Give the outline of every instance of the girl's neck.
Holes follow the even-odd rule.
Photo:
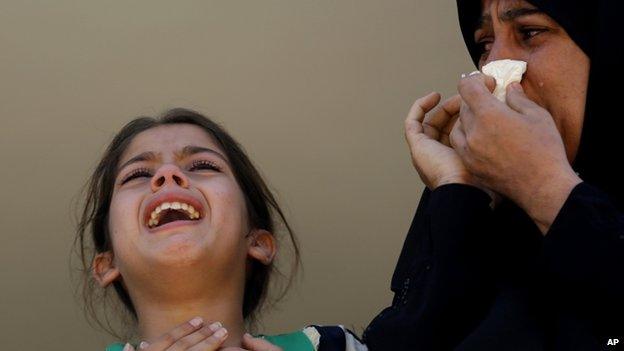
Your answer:
[[[158,301],[151,302],[143,301],[143,303],[135,306],[137,312],[139,323],[139,333],[142,341],[152,342],[181,324],[189,321],[195,317],[201,317],[204,322],[204,327],[214,322],[219,322],[228,330],[228,337],[222,346],[240,346],[243,334],[245,332],[244,319],[242,315],[241,304],[233,299],[201,299],[170,302]]]

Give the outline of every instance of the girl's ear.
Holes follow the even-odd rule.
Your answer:
[[[120,277],[120,271],[115,267],[113,259],[113,253],[109,251],[105,251],[107,252],[99,253],[94,257],[92,267],[92,275],[97,282],[99,283],[100,287],[104,288]]]
[[[253,229],[248,238],[248,255],[265,265],[269,265],[273,260],[277,252],[277,247],[275,238],[272,233],[261,229]]]

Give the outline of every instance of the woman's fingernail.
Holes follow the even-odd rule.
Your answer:
[[[226,336],[227,334],[227,330],[224,328],[222,328],[215,332],[215,336],[218,338],[222,338]]]
[[[520,83],[515,82],[511,84],[511,88],[517,91],[522,91],[522,87]]]
[[[198,326],[202,325],[203,321],[201,317],[196,317],[189,321],[189,323],[195,327],[200,327]]]
[[[465,78],[466,76],[465,72],[464,74],[463,72],[461,75],[461,78]]]
[[[141,343],[140,341],[139,348],[142,349],[147,349],[145,348],[149,347],[149,343],[148,343],[144,341],[142,341]]]
[[[476,74],[481,74],[481,72],[477,70],[478,71],[474,71],[469,74],[469,76],[478,75]]]
[[[132,351],[134,350],[132,346],[133,345],[131,345],[128,343],[127,342],[124,346],[124,347],[122,351]]]
[[[223,325],[219,322],[213,322],[208,328],[214,332],[215,332],[221,328],[222,326]]]

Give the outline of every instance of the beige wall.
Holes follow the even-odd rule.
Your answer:
[[[74,230],[70,205],[108,141],[125,122],[138,114],[154,114],[173,106],[191,107],[215,117],[244,145],[277,192],[299,236],[303,250],[305,273],[279,309],[265,317],[265,333],[293,330],[309,323],[343,323],[360,333],[375,314],[390,302],[389,280],[423,185],[411,165],[402,132],[403,118],[413,99],[432,89],[451,94],[461,72],[472,70],[458,27],[453,0],[354,0],[144,1],[3,1],[0,7],[0,154],[2,169],[0,173],[2,242],[0,246],[0,343],[3,349],[98,350],[111,338],[88,327],[70,291],[68,260]]]

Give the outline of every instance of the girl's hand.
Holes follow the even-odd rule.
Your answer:
[[[493,78],[481,74],[464,77],[459,84],[458,89],[463,101],[461,106],[460,119],[451,135],[451,141],[467,168],[481,184],[509,198],[522,208],[534,221],[543,233],[547,231],[573,187],[581,181],[571,168],[561,136],[549,112],[526,97],[520,84],[513,84],[508,87],[506,99],[508,104],[499,101],[490,92],[486,84],[493,85]]]
[[[249,334],[244,334],[242,342],[242,348],[230,347],[220,349],[220,351],[282,351],[282,349],[261,338],[255,338]]]
[[[449,135],[458,119],[461,103],[461,98],[458,94],[443,102],[437,110],[430,112],[440,102],[440,95],[436,93],[431,93],[415,101],[405,121],[405,134],[410,150],[413,164],[425,185],[432,190],[444,184],[457,183],[466,184],[478,187],[485,191],[494,199],[495,194],[479,184],[466,168],[458,154],[450,145]]]
[[[139,350],[146,351],[214,351],[218,350],[227,337],[227,331],[218,321],[209,325],[204,325],[202,318],[195,318],[176,327],[150,344],[143,342],[139,345]],[[131,345],[127,344],[124,348],[124,351],[136,351]]]

